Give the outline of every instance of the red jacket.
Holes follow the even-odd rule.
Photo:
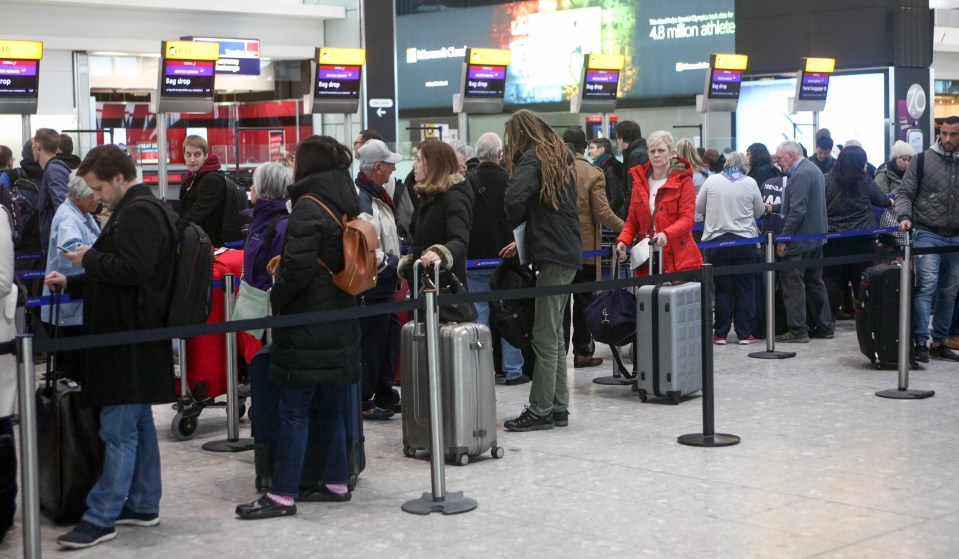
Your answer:
[[[655,216],[654,232],[664,232],[667,238],[667,245],[662,249],[663,273],[679,272],[699,268],[704,261],[692,235],[696,196],[695,188],[692,181],[692,168],[686,160],[677,157],[672,163],[666,183],[657,191],[656,202],[658,209]],[[630,246],[637,240],[645,237],[649,226],[651,211],[649,204],[649,187],[647,175],[652,163],[647,163],[633,167],[630,171],[633,187],[629,211],[625,225],[617,240]],[[645,275],[646,267],[637,270],[637,275]]]

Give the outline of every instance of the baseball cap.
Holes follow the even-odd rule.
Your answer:
[[[360,158],[363,163],[380,163],[378,162],[397,163],[403,159],[403,156],[392,152],[388,149],[385,143],[381,140],[371,139],[361,146],[357,151]]]

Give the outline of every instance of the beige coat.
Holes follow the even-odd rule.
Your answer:
[[[624,223],[610,208],[606,194],[604,174],[601,170],[588,162],[582,154],[576,153],[574,165],[576,177],[577,199],[577,212],[580,224],[580,233],[584,252],[593,251],[601,248],[601,225],[615,232],[622,231]],[[597,258],[590,258],[583,261],[584,265],[595,264],[599,262]],[[597,265],[597,278],[600,269]]]

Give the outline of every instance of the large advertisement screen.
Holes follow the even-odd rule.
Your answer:
[[[161,83],[161,96],[201,98],[208,97],[212,98],[215,78],[214,73],[215,61],[209,60],[186,60],[164,59],[162,64],[163,70],[163,79]]]
[[[20,60],[0,59],[0,99],[35,99],[38,95],[39,71],[39,60]]]
[[[562,103],[579,93],[584,53],[626,54],[625,67],[619,77],[619,98],[633,98],[694,95],[702,92],[711,52],[735,52],[734,0],[688,0],[620,2],[585,0],[566,10],[563,3],[528,1],[400,16],[396,20],[398,103],[400,110],[450,108],[453,94],[458,92],[463,60],[468,46],[507,49],[513,54],[506,78],[505,102],[509,104]]]
[[[832,138],[838,145],[852,139],[860,140],[869,160],[877,166],[887,157],[884,123],[888,117],[886,107],[888,102],[885,95],[863,95],[863,92],[886,92],[885,73],[878,73],[831,75],[829,87],[829,101],[825,110],[819,113],[819,126],[830,130]],[[811,155],[814,148],[813,116],[811,112],[789,113],[788,99],[796,93],[796,78],[743,81],[736,113],[736,150],[744,152],[749,145],[761,141],[772,153],[778,144],[786,140],[794,140],[804,145]]]

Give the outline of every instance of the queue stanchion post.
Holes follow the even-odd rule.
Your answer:
[[[239,438],[239,412],[237,371],[236,367],[237,359],[237,334],[234,330],[225,334],[226,357],[227,403],[227,440],[211,441],[201,445],[204,450],[215,452],[239,452],[252,450],[254,446],[253,438]],[[224,274],[224,317],[227,321],[232,316],[236,297],[235,276],[231,274]]]
[[[765,271],[766,340],[766,351],[750,352],[748,357],[760,359],[784,359],[796,357],[796,352],[776,351],[775,347],[776,322],[775,311],[775,271],[770,268]],[[766,235],[766,263],[772,265],[775,261],[775,247],[773,231],[768,231]]]
[[[36,381],[33,358],[33,344],[32,335],[22,334],[16,337],[16,355],[19,392],[20,420],[21,486],[21,500],[23,524],[23,557],[31,559],[41,557],[40,507],[39,486],[37,421],[36,402]]]
[[[713,269],[711,264],[704,263],[701,268],[701,328],[702,360],[703,429],[702,433],[687,434],[677,438],[679,443],[687,446],[706,447],[721,447],[739,444],[741,440],[739,436],[722,433],[715,433],[714,416],[714,391],[713,380],[714,366],[712,336],[712,323],[713,299],[710,288],[713,281]]]
[[[432,493],[424,492],[420,498],[405,502],[401,507],[403,511],[414,514],[425,515],[436,512],[448,515],[469,512],[479,506],[476,500],[464,496],[462,492],[447,492],[445,485],[445,462],[441,378],[439,372],[440,355],[439,342],[439,325],[436,300],[439,283],[439,263],[436,263],[436,279],[433,286],[424,288],[426,348],[428,372],[430,423],[430,452]],[[413,266],[414,274],[419,273],[421,261],[417,260]]]
[[[627,371],[622,359],[619,346],[615,344],[609,344],[613,359],[613,372],[612,376],[595,377],[592,382],[600,385],[623,386],[634,384],[636,381],[635,372]],[[619,261],[615,245],[612,249],[612,256],[611,263],[613,280],[619,279],[621,264]],[[635,338],[635,331],[630,337]]]
[[[910,228],[906,233],[903,243],[904,253],[902,265],[900,271],[900,289],[898,335],[898,388],[875,392],[878,397],[893,399],[923,399],[933,397],[936,391],[913,389],[909,389],[909,372],[911,352],[910,348],[911,340],[912,274],[912,258],[913,232]]]

